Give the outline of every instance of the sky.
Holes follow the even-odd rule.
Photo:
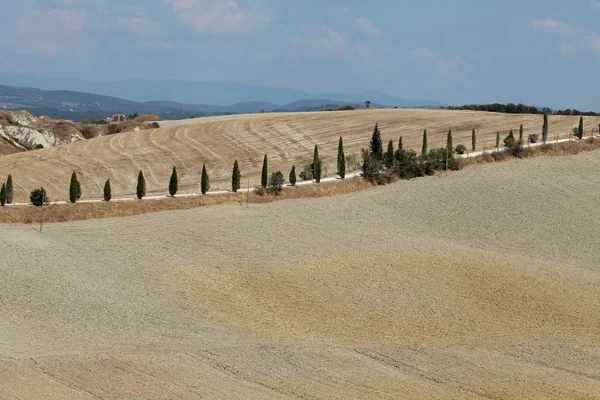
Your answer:
[[[596,79],[600,68],[600,0],[509,0],[499,1],[463,0],[378,1],[354,0],[339,1],[314,0],[3,0],[0,15],[0,72],[42,76],[79,78],[95,81],[115,81],[138,78],[156,80],[173,79],[287,87],[309,92],[348,92],[379,91],[403,98],[435,100],[454,105],[496,102],[600,111],[600,81]]]

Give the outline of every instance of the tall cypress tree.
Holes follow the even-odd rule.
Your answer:
[[[318,145],[315,145],[313,156],[313,176],[316,182],[316,183],[320,183],[322,170],[322,167],[318,152]]]
[[[110,201],[112,196],[111,195],[111,188],[110,181],[108,178],[104,186],[104,200],[106,201]]]
[[[496,137],[496,147],[497,151],[499,149],[500,141],[500,134],[498,130]]]
[[[475,151],[476,149],[476,133],[474,128],[472,131],[472,151]]]
[[[289,181],[292,186],[295,186],[296,184],[296,173],[295,166],[294,164],[290,172],[289,177]]]
[[[238,164],[238,160],[236,159],[234,163],[232,174],[232,189],[233,193],[238,191],[240,187],[241,175]]]
[[[69,192],[69,198],[71,203],[75,203],[77,200],[77,185],[78,181],[77,180],[77,176],[75,171],[73,171],[70,181]]]
[[[4,182],[0,190],[0,206],[4,206],[6,202],[6,185]]]
[[[519,144],[522,145],[524,144],[524,129],[523,124],[520,125],[519,136]]]
[[[169,188],[169,193],[171,197],[174,197],[178,190],[178,179],[176,167],[174,165],[172,172],[172,176],[171,174],[168,190]]]
[[[388,169],[390,169],[393,167],[394,159],[394,151],[393,142],[391,139],[388,143],[387,151],[385,155],[385,164]]]
[[[382,162],[384,158],[383,143],[381,137],[381,133],[376,122],[372,136],[372,138],[369,146],[371,153],[376,160]]]
[[[581,116],[580,118],[579,125],[578,129],[577,134],[578,139],[583,139],[584,131],[584,126],[583,117]]]
[[[451,127],[448,132],[447,139],[447,150],[448,154],[452,154],[454,150],[453,145],[452,134]]]
[[[423,133],[422,146],[422,148],[421,155],[424,156],[426,155],[428,151],[427,134],[427,130],[425,129]]]
[[[144,176],[142,171],[140,169],[138,176],[138,181],[136,190],[137,198],[141,200],[146,194],[146,184]]]
[[[261,180],[261,186],[264,188],[266,188],[268,183],[268,163],[267,154],[265,154],[263,162]]]
[[[204,196],[207,193],[210,188],[209,177],[207,173],[206,166],[207,165],[203,164],[201,179],[201,192]]]
[[[548,137],[549,128],[548,115],[546,111],[544,111],[543,118],[542,138],[543,141],[546,142]]]
[[[78,201],[80,199],[82,195],[82,191],[80,182],[81,181],[77,180],[76,185],[76,197]]]
[[[398,146],[398,150],[402,151],[403,149],[403,138],[404,137],[400,136]]]
[[[13,202],[13,182],[12,177],[9,173],[6,183],[6,203],[8,204],[12,204]]]
[[[341,179],[343,180],[345,177],[345,156],[343,146],[343,140],[341,136],[340,136],[338,145],[337,166],[337,172]]]

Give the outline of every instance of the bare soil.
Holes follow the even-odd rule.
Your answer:
[[[600,152],[586,152],[575,156],[535,158],[471,168],[449,175],[401,182],[371,190],[329,198],[287,200],[243,208],[236,204],[113,219],[49,224],[41,235],[32,226],[0,225],[0,398],[91,399],[223,399],[398,399],[600,399],[600,255],[598,197],[600,190]]]

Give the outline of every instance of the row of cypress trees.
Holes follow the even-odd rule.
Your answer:
[[[6,204],[12,204],[13,202],[13,183],[12,176],[9,174],[7,178],[7,181],[3,183],[1,188],[0,189],[0,206],[4,206]]]

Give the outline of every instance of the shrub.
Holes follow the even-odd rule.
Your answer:
[[[48,203],[49,201],[48,197],[47,197],[45,189],[42,186],[41,188],[33,190],[30,194],[30,202],[35,206],[41,206],[45,203]]]
[[[170,180],[168,190],[169,188],[169,193],[171,197],[174,197],[178,190],[178,178],[176,168],[174,165],[172,172],[172,174]]]
[[[263,196],[266,194],[266,189],[262,185],[260,186],[255,186],[254,190],[257,195],[262,197]]]
[[[204,196],[207,193],[210,188],[209,177],[207,173],[206,166],[207,165],[203,164],[201,179],[201,192]]]
[[[529,134],[528,137],[528,141],[531,143],[537,143],[538,141],[538,134]]]
[[[117,124],[109,124],[107,134],[110,135],[118,133],[121,131],[121,126]]]
[[[406,150],[397,150],[395,154],[395,171],[398,176],[402,179],[410,179],[421,176],[425,174],[424,170],[424,166],[420,163],[417,154],[414,150]]]
[[[464,154],[468,151],[467,150],[466,146],[459,144],[456,148],[455,150],[457,154],[463,155]]]
[[[138,181],[136,191],[137,197],[140,201],[146,194],[146,185],[144,176],[142,171],[140,169],[138,176]]]
[[[270,176],[267,192],[268,193],[272,195],[277,196],[279,195],[282,189],[284,183],[284,179],[283,175],[280,170],[276,172],[272,173],[271,178]]]
[[[104,200],[106,201],[110,201],[112,196],[111,195],[111,188],[110,181],[108,178],[104,186]]]
[[[355,154],[351,154],[353,155],[346,156],[346,164],[349,171],[353,172],[357,170],[361,169],[361,165],[357,155]]]
[[[234,163],[232,174],[232,189],[233,193],[238,191],[240,187],[241,175],[238,164],[238,160],[236,159]]]
[[[289,181],[292,186],[295,186],[296,184],[296,175],[295,166],[294,164],[290,172],[289,177]]]
[[[312,164],[309,164],[304,167],[303,171],[300,172],[299,177],[304,181],[309,181],[313,179],[313,168]]]
[[[362,150],[363,162],[362,168],[365,179],[371,180],[374,176],[378,174],[381,168],[381,163],[378,159],[371,155],[371,151],[364,149]]]
[[[8,204],[12,204],[13,202],[13,182],[12,177],[9,173],[6,183],[6,203]]]
[[[510,148],[508,149],[513,148],[516,146],[517,142],[514,136],[512,129],[511,128],[509,135],[503,140],[505,147]]]
[[[387,169],[392,169],[394,162],[394,153],[393,142],[391,139],[388,143],[388,146],[387,151],[385,155],[385,165]]]

